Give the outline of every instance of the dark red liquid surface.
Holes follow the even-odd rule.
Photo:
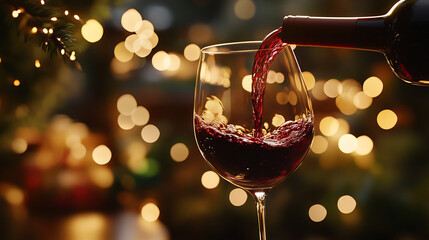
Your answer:
[[[275,130],[262,137],[255,137],[250,133],[246,134],[238,131],[234,125],[213,125],[205,122],[202,117],[195,115],[195,132],[197,141],[200,149],[204,157],[221,176],[235,184],[248,189],[271,188],[283,180],[300,165],[308,150],[313,136],[313,122],[311,118],[303,120],[291,121],[287,122],[280,126]]]

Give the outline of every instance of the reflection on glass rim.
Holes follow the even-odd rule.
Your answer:
[[[223,43],[211,45],[205,47],[201,49],[201,52],[207,54],[224,54],[237,53],[252,52],[256,52],[259,48],[262,42],[263,41],[243,41],[241,42],[237,42]],[[285,45],[284,47],[290,47],[289,45]],[[265,49],[268,50],[270,49]]]

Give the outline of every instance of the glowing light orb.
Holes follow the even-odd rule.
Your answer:
[[[160,211],[157,205],[153,203],[148,203],[144,205],[141,210],[141,215],[144,220],[149,222],[153,222],[157,220],[159,218],[160,212]]]
[[[99,145],[94,149],[92,153],[92,157],[94,161],[95,162],[100,165],[104,165],[108,163],[111,160],[112,154],[109,148],[105,145]]]
[[[311,206],[308,213],[311,220],[315,222],[319,222],[323,221],[326,217],[327,215],[327,211],[325,207],[320,204],[316,204],[312,206]]]
[[[344,195],[338,199],[337,206],[340,212],[345,213],[343,214],[348,214],[354,211],[354,210],[356,206],[356,202],[354,198],[348,195]]]
[[[218,175],[213,171],[208,171],[204,173],[201,178],[201,182],[204,187],[208,189],[212,189],[217,187],[220,181],[220,179]]]

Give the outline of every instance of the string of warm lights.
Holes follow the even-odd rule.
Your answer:
[[[41,0],[38,4],[33,1],[24,1],[9,3],[7,0],[6,3],[10,5],[11,11],[11,16],[15,21],[17,28],[22,32],[23,32],[26,39],[32,39],[37,36],[41,43],[41,48],[46,51],[52,54],[58,53],[71,61],[76,61],[76,52],[72,49],[75,39],[72,38],[72,26],[77,25],[81,25],[80,17],[76,14],[71,14],[69,10],[62,10],[58,7],[49,6],[44,0]],[[41,68],[42,64],[40,59],[35,59],[34,64],[34,68]],[[13,86],[20,86],[20,80],[13,80]]]

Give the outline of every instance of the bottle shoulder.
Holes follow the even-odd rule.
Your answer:
[[[429,66],[429,46],[427,43],[429,40],[429,0],[406,0],[399,3],[386,17],[388,33],[386,39],[386,47],[384,52],[390,64],[400,78],[410,82],[416,82],[429,77],[429,69],[425,66]]]
[[[385,16],[385,26],[388,32],[387,43],[395,45],[402,44],[426,44],[429,38],[429,0],[406,0],[401,2]]]
[[[385,16],[388,23],[392,25],[393,28],[397,27],[402,28],[411,27],[422,24],[429,25],[429,0],[405,0],[400,2]]]

